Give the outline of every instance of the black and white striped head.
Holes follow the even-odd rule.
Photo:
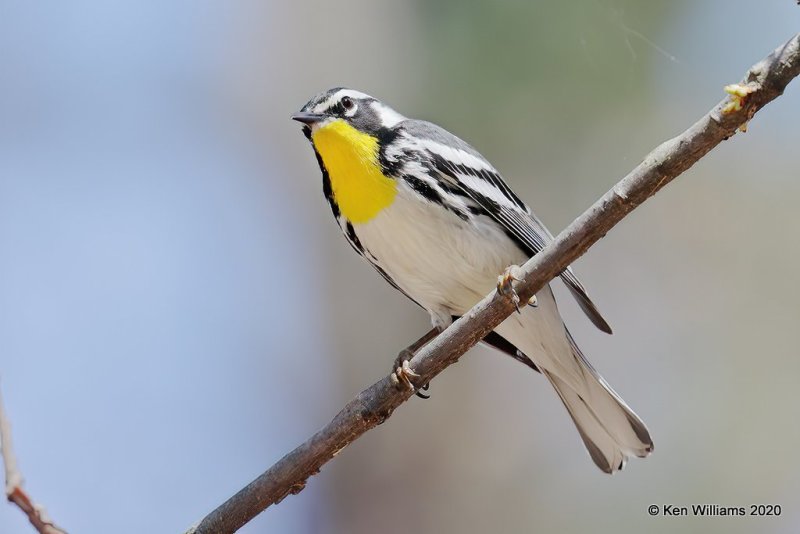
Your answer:
[[[362,132],[377,135],[382,131],[393,127],[406,118],[371,96],[355,90],[337,87],[318,94],[302,107],[300,111],[291,118],[305,124],[303,130],[308,138],[314,130],[334,120],[343,120]]]

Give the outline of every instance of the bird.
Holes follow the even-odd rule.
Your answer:
[[[407,118],[377,99],[354,89],[336,87],[315,95],[290,118],[302,123],[302,132],[310,142],[322,175],[322,191],[347,242],[390,284],[429,313],[435,333],[443,330],[491,291],[512,292],[519,267],[553,240],[553,235],[527,205],[508,186],[494,166],[471,145],[432,122]],[[647,457],[654,449],[647,426],[609,385],[582,353],[561,317],[549,283],[482,340],[539,372],[551,383],[569,413],[593,462],[605,473],[620,471],[630,457]],[[580,307],[596,327],[610,335],[612,331],[570,266],[559,275]],[[409,384],[414,374],[405,358],[396,369],[396,379]]]

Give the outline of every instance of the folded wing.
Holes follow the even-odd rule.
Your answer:
[[[405,120],[401,127],[410,134],[410,138],[416,139],[424,153],[430,158],[427,166],[435,170],[451,192],[468,197],[484,212],[498,222],[529,256],[535,255],[553,240],[553,236],[540,220],[534,215],[528,206],[511,191],[498,172],[485,158],[466,142],[434,124],[423,121]],[[588,295],[587,291],[571,269],[568,268],[559,275],[584,312],[598,329],[609,334],[613,331]]]

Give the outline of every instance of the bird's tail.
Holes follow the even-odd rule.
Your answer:
[[[643,422],[611,388],[586,359],[577,346],[564,325],[551,290],[547,285],[537,295],[539,308],[524,307],[519,314],[513,314],[494,330],[533,361],[555,388],[573,420],[594,463],[603,471],[609,473],[622,469],[629,456],[646,457],[654,448],[648,431]]]
[[[653,449],[653,443],[648,430],[643,422],[597,372],[583,355],[567,330],[567,335],[575,358],[581,369],[584,380],[578,381],[578,387],[569,384],[557,376],[543,369],[543,373],[555,388],[573,420],[584,443],[594,463],[607,474],[623,468],[629,456],[646,457]]]

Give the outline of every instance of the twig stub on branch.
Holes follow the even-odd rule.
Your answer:
[[[49,517],[43,507],[35,504],[22,487],[23,479],[17,465],[16,458],[13,449],[10,424],[5,414],[1,397],[0,399],[0,448],[4,465],[5,479],[5,491],[8,501],[19,507],[27,516],[30,522],[40,534],[66,534],[66,532],[55,525]]]

